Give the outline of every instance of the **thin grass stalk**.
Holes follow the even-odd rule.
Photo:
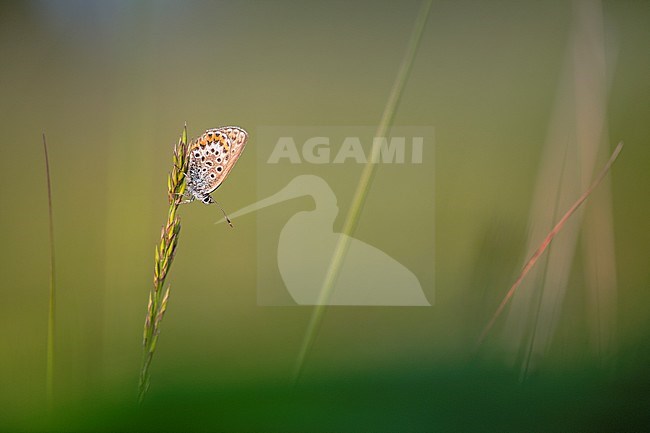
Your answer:
[[[306,357],[310,350],[319,327],[333,288],[337,279],[349,246],[350,238],[357,227],[364,204],[376,171],[379,154],[379,146],[373,146],[371,156],[365,166],[355,192],[350,208],[347,213],[342,232],[333,254],[319,297],[317,304],[314,308],[295,365],[293,375],[293,384],[297,383],[303,368]],[[402,62],[374,137],[382,137],[386,136],[392,124],[398,104],[415,58],[416,52],[430,11],[431,1],[427,0],[422,3]]]
[[[590,195],[600,183],[608,172],[614,162],[617,158],[623,147],[623,142],[619,142],[606,164],[590,186],[578,199],[562,217],[545,238],[523,268],[519,276],[504,297],[496,311],[481,333],[477,343],[477,347],[481,345],[501,314],[528,272],[533,268],[537,261],[550,244],[553,239],[561,230],[568,220]]]
[[[47,145],[44,131],[42,135],[45,161],[48,201],[49,232],[50,260],[49,308],[48,319],[47,349],[46,356],[46,402],[48,409],[52,410],[54,399],[54,356],[55,345],[54,341],[55,335],[55,293],[55,259],[54,236],[53,214],[51,184],[48,149]]]
[[[144,326],[143,345],[143,358],[139,384],[139,403],[143,401],[150,384],[150,367],[156,347],[161,323],[167,308],[170,290],[169,286],[164,290],[165,281],[174,258],[181,226],[180,219],[176,214],[186,188],[185,175],[189,161],[188,154],[187,129],[186,124],[178,143],[174,148],[172,170],[168,176],[168,196],[169,206],[166,223],[161,230],[161,238],[159,244],[155,248],[155,255],[153,285],[149,294],[147,313]]]

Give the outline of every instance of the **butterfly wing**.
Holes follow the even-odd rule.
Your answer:
[[[216,130],[226,135],[230,142],[230,149],[222,162],[223,168],[219,182],[215,189],[223,182],[241,155],[244,149],[248,139],[248,134],[244,129],[234,126],[230,126],[226,127],[221,127]]]
[[[218,188],[225,179],[243,151],[248,138],[246,131],[238,127],[222,127],[208,130],[194,141],[190,147],[190,162],[189,166],[190,182],[190,189],[198,194],[198,198],[211,193]]]

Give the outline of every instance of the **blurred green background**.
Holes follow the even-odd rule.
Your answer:
[[[312,311],[309,307],[259,307],[256,301],[256,215],[239,221],[235,230],[214,223],[219,211],[196,204],[181,208],[183,229],[170,280],[173,292],[152,368],[152,387],[143,408],[135,406],[143,322],[153,269],[153,250],[166,215],[166,176],[171,164],[171,150],[186,120],[192,137],[211,127],[236,123],[252,132],[250,146],[260,146],[253,133],[259,125],[377,125],[421,6],[419,1],[308,2],[259,0],[230,2],[30,1],[0,3],[0,175],[2,179],[0,225],[0,431],[277,431],[590,430],[629,429],[648,422],[650,403],[650,201],[650,55],[650,9],[648,1],[565,2],[561,1],[434,2],[394,121],[395,125],[429,125],[436,130],[436,252],[408,252],[435,265],[435,305],[430,308],[329,308],[296,388],[290,386],[291,373]],[[615,335],[606,357],[589,345],[582,250],[578,247],[552,341],[535,370],[521,379],[521,362],[503,356],[503,318],[478,353],[475,342],[529,254],[526,242],[536,184],[554,180],[540,176],[559,99],[572,92],[563,85],[567,65],[589,50],[570,53],[571,34],[584,28],[576,16],[587,10],[592,28],[601,28],[604,97],[603,156],[621,139],[627,144],[610,175],[616,285],[614,301],[607,306],[616,319],[605,332]],[[41,131],[47,132],[52,176],[56,252],[57,310],[54,412],[46,412],[45,387],[49,268],[48,211]],[[231,212],[257,200],[255,157],[244,155],[217,197]],[[351,189],[359,177],[350,173]],[[334,226],[340,231],[343,211]]]

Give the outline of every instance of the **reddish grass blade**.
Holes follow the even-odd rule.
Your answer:
[[[485,327],[480,335],[477,343],[477,347],[481,345],[519,286],[526,275],[532,268],[551,242],[553,238],[557,235],[571,216],[589,196],[600,183],[609,170],[621,151],[624,143],[620,141],[610,158],[592,184],[580,197],[563,216],[546,237],[523,268],[521,273],[507,293],[489,322]]]

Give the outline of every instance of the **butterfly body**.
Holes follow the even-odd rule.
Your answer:
[[[189,152],[189,163],[186,175],[187,179],[187,192],[189,196],[189,201],[199,200],[206,204],[215,203],[210,194],[221,185],[245,148],[248,137],[246,131],[238,127],[230,126],[208,130],[190,143]]]

